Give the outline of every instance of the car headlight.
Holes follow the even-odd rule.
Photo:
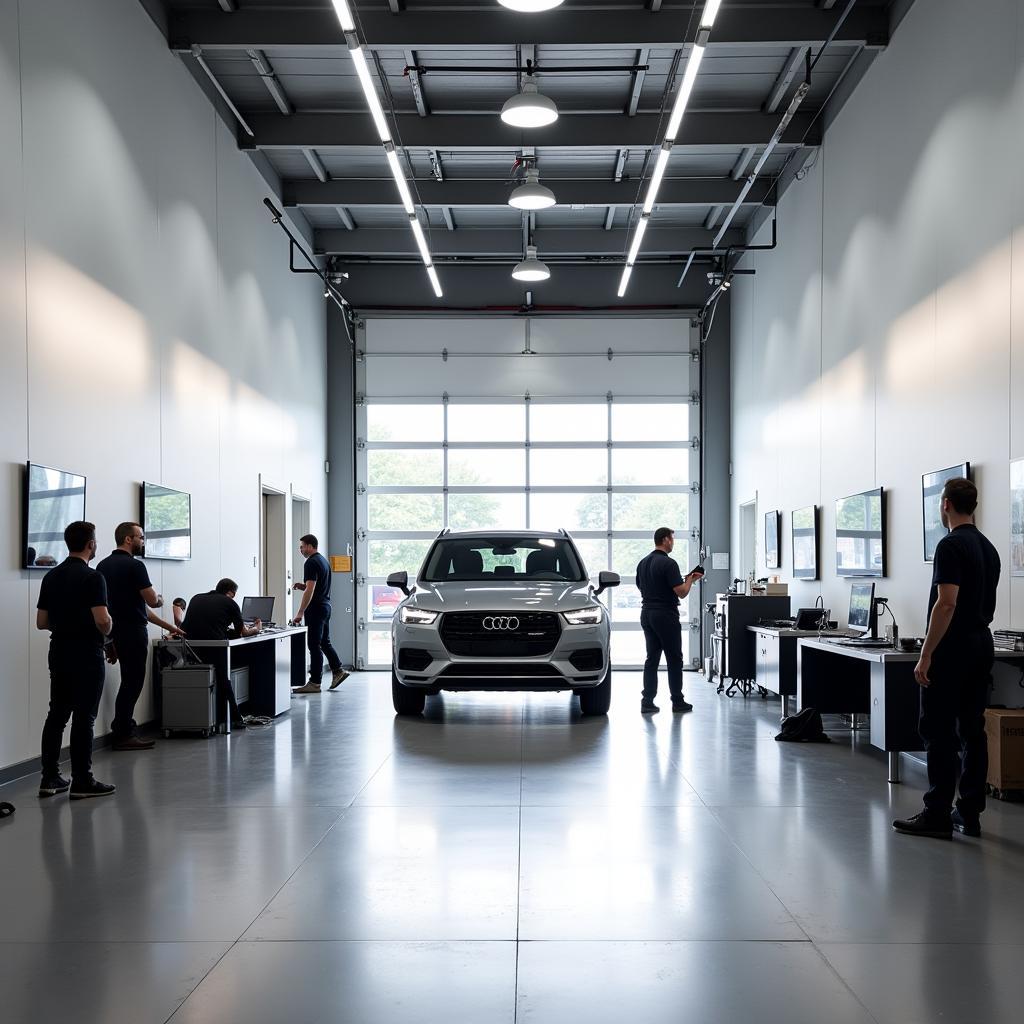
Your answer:
[[[437,618],[439,613],[425,610],[414,607],[405,606],[401,608],[400,615],[400,621],[405,624],[431,625]]]
[[[573,625],[595,625],[602,622],[604,613],[602,606],[598,605],[594,605],[569,612],[563,613],[564,617],[568,624]]]

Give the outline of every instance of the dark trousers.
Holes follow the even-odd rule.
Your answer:
[[[646,642],[646,657],[643,674],[643,700],[653,701],[657,694],[659,664],[664,653],[671,697],[675,703],[683,700],[682,676],[683,668],[681,627],[678,612],[668,609],[645,608],[641,613],[641,622]]]
[[[71,719],[70,747],[73,781],[87,782],[91,777],[93,730],[104,685],[105,663],[101,649],[92,647],[71,651],[55,650],[51,645],[48,660],[51,681],[49,711],[43,727],[41,742],[42,775],[47,778],[59,774],[59,759],[64,730]]]
[[[333,672],[341,668],[341,661],[331,642],[330,635],[330,627],[331,607],[328,607],[314,611],[308,609],[305,613],[305,621],[307,629],[307,642],[310,658],[309,672],[311,683],[319,684],[323,673],[324,656]]]
[[[921,689],[919,730],[927,752],[929,789],[924,798],[925,808],[937,816],[949,816],[956,793],[958,768],[960,799],[957,806],[968,816],[980,814],[985,807],[988,754],[984,720],[994,659],[991,635],[985,634],[957,646],[955,651],[937,651],[930,670],[931,685]]]
[[[216,659],[215,665],[217,724],[222,726],[228,719],[228,713],[230,709],[230,721],[237,722],[242,716],[237,704],[235,695],[223,659]]]
[[[134,713],[135,707],[144,686],[149,646],[148,630],[144,627],[122,635],[115,635],[114,641],[120,672],[120,682],[115,705],[115,713],[111,726],[114,741],[131,738],[136,728]]]

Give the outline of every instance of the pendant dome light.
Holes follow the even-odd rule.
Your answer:
[[[540,184],[539,179],[539,173],[536,168],[530,167],[526,173],[526,181],[513,190],[508,200],[509,205],[518,209],[532,211],[548,208],[556,204],[556,198],[552,190]]]
[[[505,123],[518,128],[536,128],[549,125],[558,119],[557,105],[550,98],[539,93],[532,76],[527,77],[520,92],[506,101],[502,108],[500,116]]]
[[[499,4],[504,7],[511,10],[523,13],[538,13],[552,9],[561,5],[564,0],[498,0]]]
[[[517,264],[512,271],[513,278],[520,281],[533,282],[543,281],[550,278],[550,271],[547,265],[537,258],[537,246],[528,244],[526,252],[526,258]]]

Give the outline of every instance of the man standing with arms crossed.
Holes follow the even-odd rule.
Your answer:
[[[679,599],[687,597],[694,582],[702,577],[704,571],[699,569],[683,577],[676,562],[669,556],[674,546],[674,531],[663,526],[654,533],[655,549],[638,564],[636,582],[642,597],[641,623],[646,641],[646,658],[643,675],[642,714],[652,714],[660,710],[654,702],[658,687],[658,669],[663,652],[665,657],[673,711],[678,714],[692,711],[692,705],[685,701],[682,686],[682,639],[678,607]]]
[[[973,520],[978,498],[976,486],[964,477],[947,480],[941,498],[941,520],[950,533],[936,546],[930,595],[928,629],[914,676],[921,689],[919,730],[927,752],[929,788],[924,798],[925,810],[907,819],[893,821],[893,828],[902,833],[949,839],[954,828],[966,836],[980,837],[980,814],[984,810],[988,760],[984,716],[994,658],[993,641],[989,626],[994,617],[1001,564],[995,547],[979,532]],[[960,798],[953,808],[958,760],[962,763],[959,785]]]
[[[331,690],[335,688],[349,675],[343,668],[339,657],[332,645],[329,632],[331,612],[330,598],[332,577],[331,568],[325,557],[318,550],[318,540],[314,535],[308,534],[300,538],[299,550],[305,559],[303,581],[294,583],[293,589],[303,591],[303,599],[291,624],[301,625],[304,617],[307,625],[307,643],[310,656],[310,679],[304,686],[294,689],[292,694],[305,694],[320,693],[324,655],[332,671]]]
[[[63,533],[70,555],[42,578],[37,606],[36,626],[51,633],[48,661],[51,682],[50,705],[41,738],[42,776],[38,796],[47,797],[70,791],[71,800],[112,795],[116,787],[96,781],[91,772],[94,721],[99,707],[105,678],[104,641],[112,629],[104,577],[88,566],[96,553],[95,525],[79,520],[70,524]],[[70,718],[72,724],[70,737],[72,776],[70,783],[60,775],[59,762],[63,733]]]
[[[114,718],[111,725],[113,750],[121,751],[148,750],[155,744],[136,735],[135,706],[144,686],[149,646],[148,623],[152,623],[177,636],[183,635],[180,629],[156,615],[154,609],[162,608],[163,600],[151,583],[146,566],[141,560],[145,550],[145,537],[140,524],[125,521],[116,527],[114,536],[116,547],[109,556],[98,563],[97,570],[105,579],[113,624],[108,659],[111,663],[119,663],[121,679],[116,700]]]

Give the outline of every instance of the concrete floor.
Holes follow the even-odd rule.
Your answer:
[[[832,747],[775,744],[779,703],[719,697],[701,677],[687,677],[693,715],[640,718],[638,674],[620,673],[610,718],[582,721],[566,695],[449,695],[430,701],[424,720],[394,719],[387,676],[362,672],[334,692],[293,701],[293,711],[270,727],[223,738],[162,740],[152,753],[98,755],[95,774],[118,785],[117,796],[99,801],[36,800],[34,778],[0,788],[19,811],[0,827],[0,1019],[21,1022],[305,1024],[311,1022],[490,1024],[529,1022],[768,1024],[919,1024],[1018,1021],[1024,986],[1024,807],[994,803],[984,819],[985,839],[942,842],[896,836],[889,819],[919,809],[922,779],[912,768],[904,786],[887,786],[884,758],[859,737],[837,731]]]

